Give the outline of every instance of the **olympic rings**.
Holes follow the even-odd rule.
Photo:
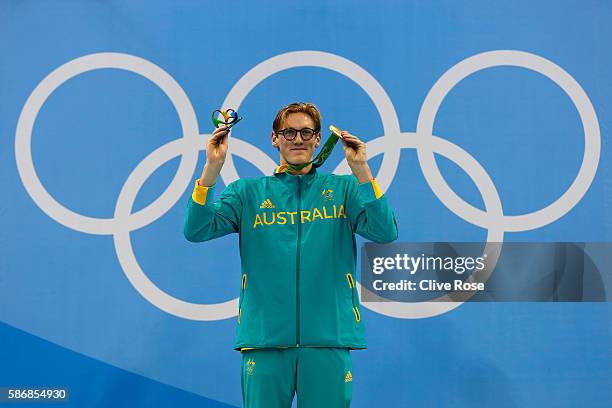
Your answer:
[[[316,51],[296,51],[275,56],[259,64],[246,73],[231,89],[222,106],[240,107],[242,101],[255,86],[270,76],[287,69],[306,66],[325,68],[339,73],[355,81],[371,98],[382,120],[384,135],[366,143],[370,158],[383,154],[382,164],[376,177],[383,192],[388,189],[397,170],[402,148],[416,148],[420,165],[428,185],[445,206],[464,220],[488,230],[487,247],[492,243],[503,242],[505,232],[529,231],[551,223],[567,214],[585,195],[595,176],[599,162],[601,146],[600,128],[594,108],[586,93],[571,75],[555,64],[537,55],[519,51],[498,50],[477,54],[458,63],[441,76],[427,95],[420,111],[415,132],[401,132],[398,119],[391,100],[380,84],[360,66],[334,54]],[[18,119],[15,143],[15,153],[18,172],[27,192],[42,211],[59,223],[77,231],[93,234],[113,235],[116,253],[125,275],[138,292],[155,306],[173,315],[192,320],[218,320],[236,316],[238,298],[216,304],[195,304],[175,298],[156,287],[141,269],[131,246],[130,232],[148,225],[166,213],[190,186],[197,162],[198,151],[203,149],[210,134],[199,134],[199,128],[193,106],[180,85],[167,73],[153,63],[133,55],[118,53],[96,53],[77,58],[57,68],[39,83],[27,100]],[[104,219],[85,216],[70,210],[59,203],[48,193],[39,180],[32,160],[31,145],[32,130],[39,111],[47,99],[61,84],[80,74],[102,68],[117,68],[136,73],[152,81],[167,95],[177,111],[182,127],[182,137],[160,147],[148,155],[129,175],[118,197],[114,217]],[[484,168],[464,150],[449,141],[432,134],[434,120],[441,103],[452,88],[469,75],[484,69],[498,66],[514,66],[536,71],[552,80],[562,88],[576,106],[584,129],[585,149],[580,170],[573,183],[564,194],[546,208],[528,214],[505,216],[497,189]],[[378,313],[397,318],[424,318],[439,315],[460,306],[462,302],[451,302],[447,295],[433,301],[419,303],[363,302],[364,306]],[[475,208],[460,198],[445,181],[434,159],[434,153],[443,155],[461,167],[472,179],[483,197],[485,211]],[[177,173],[167,188],[157,199],[142,210],[132,213],[133,204],[140,189],[157,168],[177,156],[182,157]],[[266,175],[277,163],[255,146],[234,137],[221,176],[226,185],[239,178],[232,159],[232,153],[248,160]],[[490,256],[489,270],[480,278],[486,281],[497,260],[498,252]],[[334,173],[350,173],[344,159],[335,169]],[[227,112],[233,126],[239,121],[236,111]]]

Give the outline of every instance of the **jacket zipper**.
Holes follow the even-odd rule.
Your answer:
[[[241,314],[242,304],[244,299],[245,293],[246,283],[246,279],[247,277],[245,272],[243,272],[241,280],[241,290],[239,304],[239,309],[237,322],[240,324]]]
[[[298,218],[298,229],[297,244],[296,267],[296,346],[299,347],[300,345],[300,307],[299,284],[300,253],[301,243],[301,218]],[[301,217],[301,176],[297,175],[298,185],[298,203],[297,207],[298,213],[298,217]]]
[[[359,309],[355,300],[356,291],[355,282],[353,277],[351,273],[350,272],[346,274],[346,276],[348,281],[348,285],[351,291],[351,297],[353,309],[353,314],[354,312],[356,322],[359,323],[360,321],[360,313]]]

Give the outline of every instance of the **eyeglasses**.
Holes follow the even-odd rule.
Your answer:
[[[283,135],[286,140],[290,141],[294,140],[298,133],[300,133],[303,140],[306,141],[310,140],[317,132],[313,129],[309,128],[305,128],[298,130],[292,128],[283,129],[275,132],[275,133]]]

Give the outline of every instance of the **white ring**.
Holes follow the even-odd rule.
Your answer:
[[[223,104],[238,110],[241,104],[248,94],[260,83],[267,78],[277,73],[288,69],[300,67],[315,67],[328,69],[338,73],[352,80],[363,89],[373,102],[380,116],[383,126],[384,135],[399,135],[400,130],[398,118],[392,103],[384,88],[377,82],[375,78],[364,69],[350,60],[331,53],[316,51],[295,51],[273,57],[257,65],[245,74],[231,89]],[[400,149],[396,149],[390,139],[385,145],[385,151],[379,172],[376,177],[380,187],[384,192],[388,188],[398,167],[400,156]],[[222,178],[226,184],[239,178],[238,174],[231,156],[232,150],[245,154],[238,146],[234,146],[230,143],[225,163],[221,171]],[[273,167],[268,171],[272,171]]]
[[[127,278],[137,291],[152,304],[170,314],[186,319],[206,321],[226,319],[236,316],[238,308],[238,297],[222,303],[208,304],[193,303],[181,300],[170,295],[158,288],[146,275],[140,266],[133,251],[130,238],[130,231],[134,230],[139,225],[129,225],[130,213],[136,197],[140,189],[155,170],[171,159],[183,153],[183,139],[177,139],[157,149],[146,157],[131,173],[120,192],[115,209],[115,219],[125,219],[127,223],[121,224],[122,228],[113,234],[115,248],[118,259]],[[259,156],[260,150],[250,150],[250,146],[242,146],[243,141],[235,140],[236,144],[241,147],[242,151],[257,159],[257,162],[266,164],[266,157]],[[200,135],[200,141],[199,146],[204,146],[210,135]],[[187,174],[188,183],[191,187],[191,174]],[[197,153],[197,146],[190,146]]]
[[[194,170],[197,163],[197,151],[188,147],[198,136],[198,125],[194,110],[187,96],[175,80],[159,67],[141,58],[126,54],[112,53],[98,53],[77,58],[57,68],[39,83],[27,100],[18,120],[15,144],[15,153],[18,171],[25,188],[36,204],[50,217],[59,223],[80,232],[103,235],[110,234],[122,228],[121,223],[125,221],[109,218],[100,218],[84,216],[68,209],[55,200],[46,190],[38,177],[32,160],[31,147],[32,129],[39,111],[48,98],[57,88],[70,79],[80,74],[97,69],[112,68],[126,70],[140,75],[152,81],[167,95],[177,111],[181,124],[183,137],[186,141],[184,154],[186,159],[182,161],[177,173],[184,175]],[[146,225],[162,215],[176,202],[169,194],[173,193],[178,199],[186,187],[179,179],[177,175],[165,192],[147,207],[130,216],[137,220],[135,224],[142,226]]]
[[[461,218],[473,224],[486,228],[501,226],[508,232],[527,231],[552,223],[570,211],[580,200],[589,188],[596,173],[600,156],[601,142],[598,121],[593,105],[580,85],[563,69],[546,59],[526,52],[500,50],[478,54],[462,61],[451,68],[436,82],[426,97],[418,117],[416,132],[420,140],[417,152],[419,161],[427,182],[432,190],[444,205]],[[454,86],[468,76],[483,69],[497,66],[514,66],[533,70],[549,78],[562,88],[576,106],[584,128],[585,148],[581,167],[573,183],[563,195],[547,207],[527,214],[497,217],[493,214],[488,214],[466,202],[454,192],[444,179],[435,160],[431,137],[435,118],[441,103]]]
[[[491,179],[484,169],[469,153],[447,140],[432,135],[431,143],[436,153],[440,154],[452,161],[464,170],[467,175],[471,177],[482,196],[486,210],[500,217],[503,213],[502,206],[499,195]],[[447,295],[428,301],[411,303],[390,301],[362,302],[363,306],[378,313],[391,317],[412,319],[431,317],[445,313],[458,307],[474,294],[474,291],[463,301],[450,301],[451,297]],[[493,225],[488,229],[487,240],[484,251],[488,255],[487,262],[487,268],[478,276],[479,282],[486,282],[497,262],[504,237],[504,229],[499,225]],[[402,144],[397,147],[401,148],[420,148],[420,142],[415,133],[403,133],[395,140],[401,140]],[[370,159],[384,152],[384,139],[380,137],[368,142],[366,149],[369,153]],[[368,298],[375,298],[375,295],[356,281],[359,295],[363,291],[369,294]],[[338,167],[345,166],[345,159]]]

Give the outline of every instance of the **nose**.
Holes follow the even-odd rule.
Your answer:
[[[302,138],[301,132],[298,132],[293,140],[292,139],[293,144],[303,144],[304,142],[304,140]],[[299,141],[298,139],[299,136]]]

